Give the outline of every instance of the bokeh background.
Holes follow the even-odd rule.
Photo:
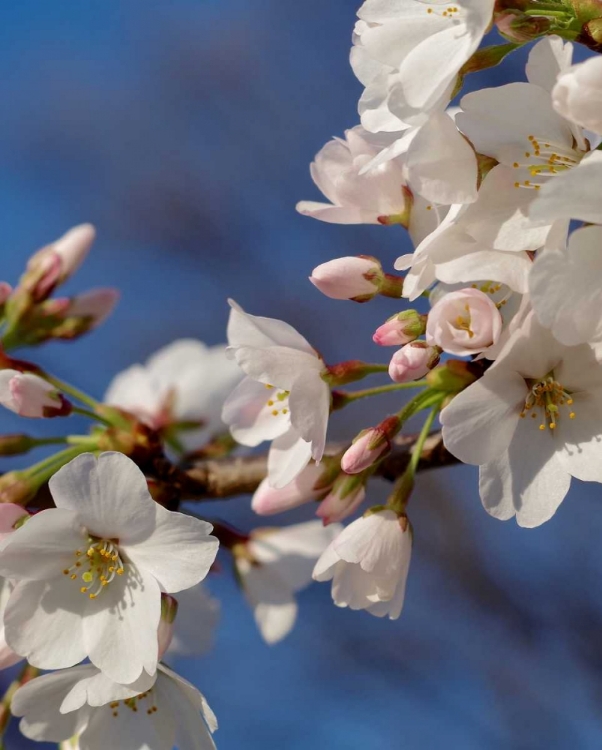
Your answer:
[[[307,169],[314,154],[330,137],[355,124],[360,87],[347,64],[350,36],[358,0],[194,0],[57,3],[27,1],[4,4],[0,17],[0,153],[1,279],[16,280],[29,254],[79,221],[93,221],[100,234],[94,251],[68,290],[116,284],[124,295],[118,310],[103,328],[74,345],[54,343],[35,354],[42,365],[100,397],[112,375],[177,337],[193,336],[212,344],[224,341],[228,295],[254,313],[284,318],[298,327],[331,362],[353,357],[385,361],[387,354],[371,343],[371,332],[396,309],[392,300],[362,306],[326,300],[305,280],[314,266],[334,256],[364,253],[379,255],[387,267],[409,245],[399,228],[329,226],[298,216],[295,201],[320,198]],[[411,504],[415,549],[404,615],[395,623],[333,607],[327,585],[314,585],[301,594],[298,625],[286,641],[271,648],[263,643],[225,565],[209,584],[224,610],[213,653],[178,664],[179,669],[205,692],[222,723],[215,739],[220,750],[283,748],[287,750],[397,750],[560,750],[602,747],[602,492],[598,485],[577,485],[554,518],[542,528],[528,531],[490,518],[480,506],[474,469],[461,467],[421,476]],[[368,407],[353,406],[333,420],[332,437],[347,437],[379,419],[388,404],[376,401]],[[247,497],[210,505],[206,511],[248,529],[256,525]],[[523,78],[524,54],[519,53],[500,68],[469,79],[469,88]],[[12,727],[7,741],[10,750],[37,746],[20,738]],[[4,413],[0,417],[1,431],[22,429],[24,424]],[[285,524],[311,517],[308,507],[276,520]],[[0,471],[17,464],[1,459]]]

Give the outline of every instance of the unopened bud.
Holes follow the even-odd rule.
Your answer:
[[[508,10],[495,15],[495,23],[500,34],[511,42],[515,42],[519,44],[527,43],[548,33],[552,27],[552,22],[550,18],[543,16],[531,16],[524,14],[519,11]],[[481,51],[485,52],[487,48]],[[497,64],[498,61],[492,64]]]
[[[440,357],[440,351],[438,347],[431,346],[424,342],[415,341],[405,345],[394,354],[390,362],[389,369],[389,375],[394,382],[402,383],[422,378],[439,363]]]
[[[38,445],[38,441],[25,434],[9,434],[0,436],[0,456],[9,456],[25,454]]]
[[[251,507],[259,515],[270,515],[282,512],[299,506],[305,503],[322,497],[328,489],[334,479],[325,487],[321,481],[325,466],[310,463],[293,481],[281,488],[274,488],[270,486],[267,478],[263,480],[253,495]]]
[[[341,473],[330,492],[320,504],[316,514],[323,522],[325,526],[331,523],[338,522],[350,515],[361,505],[365,498],[365,478],[356,476],[351,476]]]
[[[357,474],[372,466],[380,458],[391,450],[391,440],[397,433],[401,426],[400,420],[396,415],[383,420],[378,426],[362,431],[342,457],[341,462],[341,469],[348,474]]]
[[[174,625],[178,609],[178,602],[174,597],[168,594],[161,593],[161,616],[158,628],[159,660],[162,659],[172,641],[174,630]]]
[[[32,516],[22,506],[12,503],[4,503],[0,505],[0,542],[23,525]]]
[[[384,277],[382,267],[378,259],[368,256],[349,256],[331,260],[316,267],[313,271],[310,280],[321,292],[332,299],[362,302],[368,301],[378,294]]]
[[[374,342],[381,346],[401,346],[415,340],[425,332],[427,316],[420,314],[415,310],[405,310],[393,316],[377,329],[373,336]]]
[[[61,314],[62,320],[53,328],[49,331],[48,338],[73,339],[86,333],[100,325],[112,312],[119,298],[119,293],[116,289],[108,288],[91,290],[70,300],[68,305]]]
[[[375,372],[380,372],[382,368],[375,369],[375,366],[360,360],[348,360],[334,365],[328,366],[320,373],[322,379],[331,387],[335,387],[358,381]]]
[[[0,503],[11,503],[23,506],[27,504],[37,493],[38,486],[25,472],[13,471],[0,476]]]
[[[442,365],[437,367],[427,374],[426,378],[430,387],[436,390],[451,393],[457,393],[476,381],[482,372],[478,364],[457,360],[450,360]]]
[[[70,415],[73,406],[55,387],[40,377],[31,373],[24,373],[11,369],[0,370],[0,403],[6,408],[23,417],[36,418],[50,418]]]

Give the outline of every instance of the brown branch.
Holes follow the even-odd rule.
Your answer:
[[[245,457],[231,457],[198,461],[183,474],[181,485],[181,499],[192,500],[223,499],[254,492],[267,473],[267,455],[261,454]],[[379,464],[376,474],[391,482],[403,473],[408,464],[412,448],[416,441],[418,435],[407,435],[396,438],[392,452]],[[457,459],[447,452],[443,445],[440,432],[434,432],[426,440],[418,468],[419,471],[440,467],[456,463]],[[327,450],[333,455],[347,448],[346,444],[330,445]]]

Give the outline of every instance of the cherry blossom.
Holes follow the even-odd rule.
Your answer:
[[[231,312],[228,327],[229,350],[246,376],[228,398],[223,409],[222,418],[230,427],[233,437],[243,445],[254,446],[266,440],[272,440],[268,462],[269,483],[276,488],[282,488],[294,479],[312,458],[318,462],[323,456],[330,406],[330,389],[321,376],[326,367],[320,356],[296,330],[282,321],[249,315],[231,300]]]
[[[56,507],[36,514],[8,538],[0,554],[0,574],[17,582],[4,614],[6,642],[34,666],[50,669],[72,666],[87,657],[112,680],[128,683],[138,679],[143,671],[152,676],[157,668],[157,628],[159,623],[161,591],[174,593],[197,584],[207,573],[217,554],[217,540],[210,535],[211,525],[192,517],[168,511],[152,501],[143,473],[123,454],[107,452],[97,457],[84,453],[57,472],[49,483]]]
[[[316,564],[313,575],[315,581],[332,581],[332,594],[335,605],[356,610],[362,609],[378,617],[389,616],[390,620],[399,618],[403,606],[412,545],[412,533],[407,518],[385,508],[372,510],[346,527],[331,543]]]
[[[602,135],[602,58],[594,57],[580,64],[570,67],[559,75],[552,91],[553,106],[561,116],[598,135]]]

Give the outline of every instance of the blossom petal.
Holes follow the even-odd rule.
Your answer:
[[[441,412],[440,419],[443,429],[442,433],[445,446],[454,455],[465,463],[480,465],[490,462],[499,454],[507,449],[519,421],[520,408],[527,394],[527,388],[524,380],[515,372],[499,371],[488,371],[485,376],[454,397],[453,401]]]
[[[104,452],[98,458],[89,453],[80,455],[57,472],[48,483],[57,507],[75,511],[81,521],[93,535],[102,538],[114,538],[131,541],[146,537],[152,530],[155,504],[149,492],[145,476],[131,459],[119,452]]]
[[[245,595],[252,609],[256,623],[264,640],[271,645],[283,639],[291,631],[297,616],[297,606],[291,589],[282,579],[272,566],[252,566],[248,563],[248,568],[243,570],[243,587]]]
[[[5,637],[8,644],[13,650],[28,659],[31,664],[42,669],[53,669],[69,667],[81,661],[87,654],[82,633],[82,614],[86,603],[79,589],[78,583],[67,577],[60,577],[50,582],[40,581],[23,581],[17,584],[11,595],[4,614]]]
[[[235,351],[236,360],[243,371],[252,378],[265,384],[269,384],[285,390],[291,390],[293,383],[302,373],[308,376],[324,369],[324,363],[316,356],[288,347],[276,346],[261,348],[255,348],[242,346]]]
[[[11,712],[16,716],[24,716],[19,725],[21,732],[28,738],[39,741],[60,742],[79,734],[87,723],[90,711],[86,710],[65,714],[59,713],[59,708],[67,692],[84,676],[94,669],[90,664],[81,666],[44,675],[29,682],[16,692],[11,703]]]
[[[112,680],[126,685],[140,678],[142,669],[152,675],[156,670],[158,654],[157,630],[160,618],[160,588],[154,577],[143,568],[138,569],[131,563],[125,565],[126,573],[122,576],[117,576],[95,600],[87,600],[87,607],[83,621],[84,641],[90,660]]]
[[[61,714],[69,713],[78,710],[84,706],[100,707],[114,701],[123,701],[135,697],[151,688],[156,680],[156,675],[150,676],[144,671],[138,680],[128,685],[124,685],[114,682],[92,665],[85,665],[89,672],[78,681],[66,695],[59,708]]]
[[[286,347],[299,350],[315,357],[315,351],[303,336],[296,331],[293,327],[286,323],[277,319],[254,316],[247,313],[233,300],[229,300],[231,311],[228,326],[228,342],[231,347],[238,347],[242,346],[259,348],[275,346]]]
[[[330,390],[326,383],[318,376],[301,375],[293,384],[289,399],[289,404],[292,426],[302,438],[312,444],[312,458],[319,463],[324,452],[330,408]]]
[[[75,552],[87,543],[87,536],[76,513],[68,509],[52,508],[40,512],[31,517],[26,523],[5,539],[5,545],[0,556],[0,576],[18,579],[47,580],[61,575],[63,570],[72,566],[76,559]]]
[[[137,543],[121,545],[121,548],[129,560],[139,569],[151,574],[158,582],[165,592],[174,593],[194,586],[206,576],[217,555],[219,543],[215,536],[209,536],[213,528],[211,524],[188,515],[169,511],[155,503],[155,529],[149,537]]]
[[[310,443],[303,440],[292,427],[288,432],[273,441],[268,456],[268,479],[271,486],[278,489],[282,488],[292,481],[307,465],[311,457],[312,448]]]
[[[266,390],[266,385],[246,376],[225,401],[222,414],[223,421],[230,426],[230,430],[235,440],[241,444],[253,447],[266,440],[272,440],[282,434],[289,429],[290,424],[289,420],[280,418],[276,419],[267,404],[270,399],[270,395]]]

